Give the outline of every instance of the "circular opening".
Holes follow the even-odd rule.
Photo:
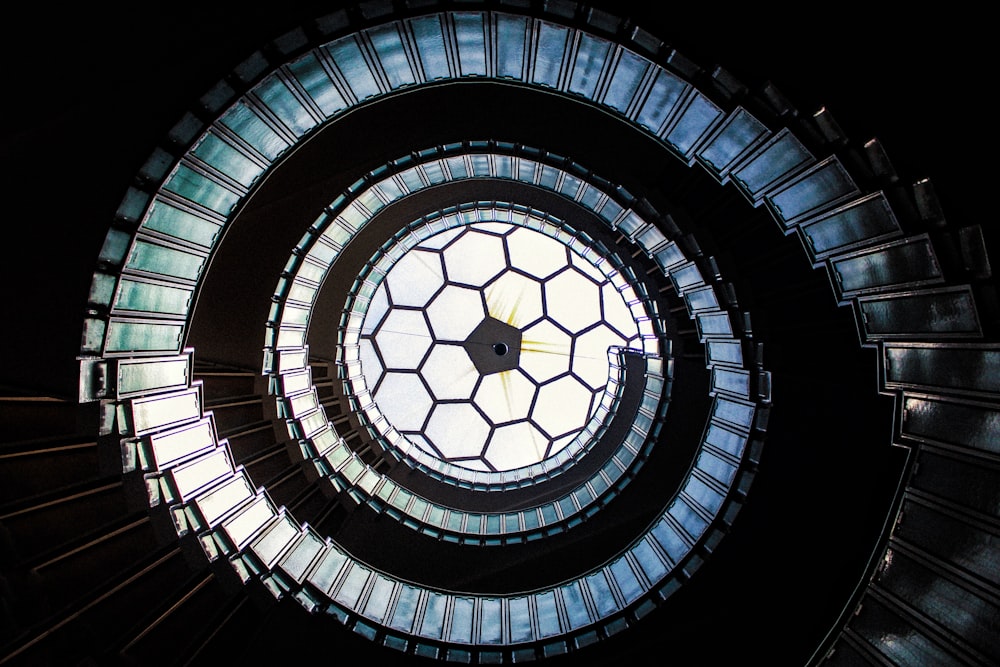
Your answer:
[[[493,350],[497,356],[503,356],[507,354],[509,350],[508,345],[502,342],[498,342],[493,345]]]

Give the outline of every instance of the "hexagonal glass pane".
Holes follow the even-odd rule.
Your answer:
[[[524,418],[528,416],[537,388],[520,370],[512,370],[484,375],[473,399],[476,404],[495,425]]]
[[[571,337],[546,319],[524,330],[522,337],[520,356],[520,368],[524,371],[535,381],[540,383],[567,372],[569,368],[571,349]]]
[[[388,297],[384,281],[379,285],[365,311],[361,329],[362,335],[370,334],[375,330],[386,314],[389,308]]]
[[[634,319],[632,313],[622,295],[611,283],[605,283],[600,290],[604,309],[604,321],[624,336],[627,340],[631,340],[638,335],[638,329]]]
[[[585,426],[590,416],[594,393],[573,376],[566,376],[542,386],[539,390],[535,405],[531,413],[531,420],[541,429],[553,438],[574,432]]]
[[[592,278],[596,282],[600,284],[606,282],[607,278],[603,272],[588,259],[576,252],[570,251],[570,256],[571,264],[576,268]]]
[[[393,427],[400,431],[416,431],[422,428],[433,404],[431,397],[417,374],[411,373],[388,372],[383,377],[374,395],[374,399],[379,409]]]
[[[469,403],[449,403],[436,405],[424,433],[446,460],[464,457],[478,457],[481,453],[491,430],[489,425],[479,412]]]
[[[361,339],[359,342],[359,357],[361,365],[361,371],[365,378],[367,386],[374,387],[380,379],[384,370],[370,339]]]
[[[531,324],[543,316],[541,283],[512,271],[506,271],[488,285],[484,291],[488,312],[491,317],[521,329]]]
[[[571,369],[578,376],[593,390],[602,389],[606,386],[609,375],[608,348],[612,346],[624,346],[626,342],[623,338],[603,323],[598,326],[582,334],[576,338]]]
[[[393,305],[421,307],[425,306],[431,298],[444,284],[443,271],[440,254],[436,252],[425,251],[415,248],[406,253],[389,269],[383,284],[387,284]]]
[[[420,371],[436,400],[470,399],[480,375],[463,347],[459,345],[435,344]]]
[[[499,471],[510,470],[538,463],[544,459],[550,443],[548,438],[530,423],[522,421],[500,427],[495,430],[487,446],[484,458],[495,468]]]
[[[420,242],[416,247],[427,249],[439,249],[443,248],[465,230],[463,227],[455,227],[450,229],[440,232]]]
[[[444,250],[444,258],[448,281],[481,287],[506,267],[506,260],[501,237],[480,232],[471,227],[467,232]]]
[[[417,369],[431,343],[431,336],[421,311],[403,310],[393,308],[388,314],[373,338],[386,367],[392,369]]]
[[[547,278],[567,265],[568,261],[566,246],[555,239],[530,229],[521,227],[511,233],[507,239],[511,266],[541,279]]]
[[[426,311],[436,340],[462,342],[486,318],[481,291],[460,286],[448,285],[434,298]]]
[[[544,286],[547,316],[574,334],[601,320],[601,304],[600,291],[597,285],[585,275],[571,268],[546,281]]]

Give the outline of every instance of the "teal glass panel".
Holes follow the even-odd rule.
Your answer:
[[[912,334],[967,335],[980,335],[980,328],[976,315],[976,306],[970,288],[933,293],[920,293],[892,298],[865,300],[859,302],[866,333],[870,335],[908,335]]]
[[[423,67],[425,79],[430,80],[447,78],[451,76],[440,17],[436,16],[413,18],[409,25],[416,41],[416,48]]]
[[[785,221],[790,221],[830,205],[838,200],[859,192],[853,180],[838,160],[833,159],[793,184],[784,188],[769,199],[777,214]]]
[[[574,630],[590,623],[591,619],[579,582],[575,581],[564,586],[560,590],[562,596],[570,628]]]
[[[660,70],[651,89],[642,106],[636,120],[641,125],[652,131],[657,133],[669,117],[688,84],[681,79],[664,70]]]
[[[482,13],[464,12],[457,12],[453,14],[456,38],[459,54],[460,76],[478,75],[483,77],[486,73],[486,56],[484,26],[484,17]]]
[[[690,551],[691,545],[685,537],[680,533],[667,520],[660,520],[649,534],[669,557],[674,565],[676,564]]]
[[[390,86],[390,90],[417,82],[415,78],[407,58],[396,24],[388,24],[368,31],[368,35],[377,54]]]
[[[245,186],[249,187],[263,171],[262,167],[252,161],[246,156],[214,134],[208,132],[192,153],[219,171]]]
[[[769,132],[765,125],[743,109],[738,109],[726,122],[724,127],[703,150],[698,153],[699,157],[716,170],[721,172],[729,169],[737,158],[755,142],[762,138]]]
[[[686,156],[693,150],[697,143],[723,115],[722,110],[702,94],[697,92],[678,120],[673,126],[665,137],[666,142],[674,147],[680,154]]]
[[[623,212],[623,207],[613,200],[608,199],[598,213],[604,220],[610,224]]]
[[[283,556],[280,566],[282,570],[300,582],[306,571],[323,549],[323,541],[315,534],[307,530],[302,540]]]
[[[796,137],[790,133],[785,133],[758,153],[746,164],[733,171],[732,176],[742,184],[751,196],[756,196],[788,173],[812,160],[812,156]]]
[[[461,157],[454,157],[445,159],[452,179],[462,179],[470,177],[465,160]]]
[[[581,180],[578,178],[567,173],[564,177],[559,189],[559,192],[564,195],[571,198],[575,198],[576,195],[580,188]]]
[[[520,16],[501,14],[496,16],[496,28],[497,76],[502,77],[523,80],[525,41],[525,37],[527,29],[527,18]]]
[[[181,315],[188,312],[193,290],[147,283],[123,278],[120,283],[114,307],[119,310]]]
[[[406,632],[412,627],[418,602],[420,597],[420,589],[407,585],[401,585],[397,599],[394,607],[393,612],[388,624],[392,628]]]
[[[712,388],[716,390],[729,392],[744,397],[749,397],[749,376],[748,372],[720,367],[713,368],[712,381]]]
[[[180,350],[183,328],[181,324],[161,323],[147,323],[113,320],[108,324],[105,348],[107,352],[112,353],[132,351],[153,351],[176,352]]]
[[[330,549],[322,560],[320,564],[310,575],[310,582],[320,590],[328,594],[334,585],[346,560],[345,554],[335,549]]]
[[[277,75],[272,75],[253,90],[262,103],[296,136],[300,136],[316,125],[317,121],[302,103],[298,101],[284,82]]]
[[[117,380],[117,390],[119,396],[151,390],[186,386],[188,379],[188,359],[172,359],[163,361],[139,362],[122,362],[119,366]]]
[[[360,101],[380,93],[380,89],[354,37],[349,36],[333,41],[325,47],[336,64],[354,95]]]
[[[472,639],[472,629],[474,602],[473,598],[455,597],[453,606],[450,629],[448,639],[453,642],[462,643],[469,643]]]
[[[242,101],[236,104],[220,118],[220,122],[268,159],[273,160],[290,145],[281,137]]]
[[[206,261],[206,257],[140,240],[134,244],[126,265],[127,269],[191,280],[195,280],[201,272]]]
[[[558,612],[556,604],[555,593],[551,591],[536,594],[535,598],[539,632],[540,637],[549,637],[558,634],[560,631]]]
[[[362,613],[369,618],[381,622],[387,610],[393,594],[394,588],[394,582],[379,574],[375,574],[373,584],[369,593]]]
[[[569,32],[568,28],[545,22],[538,22],[538,27],[531,82],[550,87],[558,87],[562,65],[562,61],[565,53]]]
[[[586,582],[592,599],[600,617],[605,617],[610,615],[619,609],[618,603],[614,595],[602,570],[586,577],[584,581]]]
[[[529,641],[533,638],[529,604],[528,598],[523,597],[514,598],[509,601],[510,631],[510,641],[513,643],[525,642]]]
[[[811,222],[798,227],[815,257],[832,253],[842,248],[867,240],[899,234],[901,230],[889,204],[882,193],[875,194],[852,203]]]
[[[620,58],[616,66],[607,90],[603,99],[603,103],[623,113],[627,111],[635,95],[639,85],[650,63],[632,52],[622,49]]]
[[[503,639],[502,608],[501,600],[493,598],[485,598],[481,600],[480,609],[480,631],[479,642],[487,644],[499,644]]]
[[[488,156],[484,155],[473,155],[471,158],[474,177],[489,177],[491,173],[490,168],[490,161]]]
[[[662,559],[656,551],[651,542],[651,537],[648,536],[638,542],[631,552],[637,562],[645,575],[647,580],[655,585],[667,572],[667,568]]]
[[[333,598],[339,603],[351,609],[356,609],[359,599],[372,571],[353,563],[346,577]]]
[[[201,205],[224,216],[228,215],[238,201],[239,196],[226,188],[187,166],[182,163],[164,185],[165,189],[191,201]]]
[[[531,184],[534,183],[534,176],[537,165],[534,161],[522,159],[519,159],[515,162],[516,166],[516,174],[515,178],[520,181]]]
[[[715,514],[720,508],[723,498],[719,493],[697,478],[691,477],[685,487],[685,491],[690,498],[704,509],[708,510],[709,514]]]
[[[443,183],[448,180],[440,163],[436,161],[423,165],[423,170],[431,185]]]
[[[218,238],[223,227],[218,224],[172,206],[160,200],[156,200],[151,207],[148,215],[142,226],[146,228],[208,248],[212,247]]]
[[[622,557],[610,564],[609,569],[616,582],[619,590],[622,594],[627,604],[632,602],[640,596],[644,591],[643,587],[639,581],[626,558]]]
[[[577,49],[576,57],[568,86],[569,91],[583,96],[589,99],[594,99],[601,74],[604,68],[612,45],[607,41],[588,34],[581,34]]]
[[[292,75],[309,95],[327,118],[347,107],[346,102],[314,54],[310,53],[289,64],[288,68]]]
[[[81,343],[82,350],[86,352],[94,352],[99,353],[104,342],[105,330],[106,328],[105,321],[93,318],[85,318]]]

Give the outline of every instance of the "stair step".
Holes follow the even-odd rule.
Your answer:
[[[54,492],[61,488],[96,477],[99,470],[99,460],[96,440],[82,436],[64,437],[0,447],[0,506],[16,500]]]

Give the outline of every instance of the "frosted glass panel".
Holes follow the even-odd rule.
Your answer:
[[[415,83],[415,79],[402,44],[399,33],[394,23],[368,31],[368,35],[371,40],[387,78],[391,89],[395,89],[405,85]]]
[[[534,64],[531,82],[551,87],[557,87],[569,32],[567,28],[544,22],[539,22]]]
[[[684,81],[664,70],[660,70],[653,86],[636,119],[638,123],[657,133],[673,110],[679,98],[687,86]]]
[[[532,637],[531,619],[529,609],[528,599],[523,597],[514,598],[509,601],[510,629],[510,640],[514,643],[530,641]]]
[[[221,215],[228,215],[239,199],[238,195],[185,165],[180,165],[174,173],[162,187],[167,190],[198,204]]]
[[[313,54],[309,54],[288,65],[289,69],[299,83],[307,92],[324,114],[328,117],[347,107],[346,102],[316,58]]]
[[[732,174],[746,189],[751,196],[756,196],[763,190],[794,169],[805,164],[812,159],[811,155],[793,134],[787,133],[779,136],[753,157],[751,161],[735,170]]]
[[[283,81],[276,76],[272,76],[256,87],[254,91],[271,112],[275,114],[290,131],[298,137],[316,125],[317,121],[295,97]]]
[[[426,80],[432,80],[451,76],[448,65],[448,59],[440,19],[437,15],[428,17],[416,18],[410,21],[410,26],[416,41],[417,51],[420,58]]]
[[[380,92],[378,85],[356,42],[353,37],[346,37],[333,42],[326,47],[333,58],[351,90],[358,100],[363,100]]]
[[[600,77],[611,49],[611,42],[586,34],[581,34],[579,40],[576,56],[568,88],[570,92],[577,93],[589,99],[594,98]]]
[[[483,27],[483,15],[479,13],[462,13],[454,13],[456,39],[459,52],[460,76],[486,75],[485,46],[485,39]]]
[[[467,643],[471,642],[472,636],[472,628],[474,601],[472,598],[465,598],[459,597],[454,599],[454,603],[451,621],[451,628],[448,637],[450,641],[461,643]]]
[[[623,50],[614,72],[603,102],[607,105],[623,113],[626,112],[650,63],[631,52]]]
[[[105,345],[105,351],[109,353],[151,351],[176,352],[180,350],[183,329],[182,325],[173,323],[149,323],[113,320],[108,324]]]
[[[262,167],[252,161],[245,155],[212,133],[208,133],[192,153],[220,172],[230,177],[244,186],[250,186],[263,171]]]
[[[139,240],[133,246],[126,265],[128,269],[192,280],[196,279],[200,273],[207,258],[203,256]]]
[[[235,133],[264,156],[272,160],[288,147],[288,143],[282,138],[243,102],[239,102],[229,111],[221,117],[220,122]]]
[[[147,217],[143,223],[143,227],[209,248],[213,246],[223,228],[220,224],[210,221],[174,207],[162,201],[154,201]]]
[[[114,305],[115,309],[179,315],[187,313],[192,294],[192,290],[142,282],[123,278],[120,282],[116,300]]]
[[[493,599],[487,598],[482,600],[480,608],[480,642],[488,644],[497,644],[501,642],[503,638],[502,611],[501,601],[498,599]]]
[[[527,19],[523,17],[501,14],[496,17],[497,61],[497,76],[521,79],[523,75],[523,65],[525,45],[525,34],[527,27]]]

